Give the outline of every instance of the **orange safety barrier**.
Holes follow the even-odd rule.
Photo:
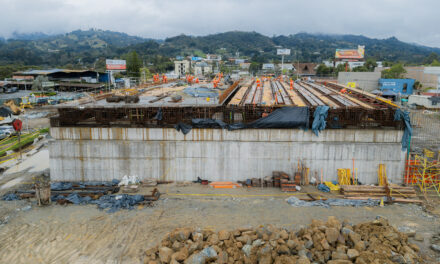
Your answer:
[[[241,187],[241,185],[233,182],[213,182],[209,184],[209,186],[216,189],[219,188],[226,189],[231,189]]]

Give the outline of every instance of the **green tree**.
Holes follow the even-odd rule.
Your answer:
[[[371,58],[367,59],[364,65],[364,66],[367,70],[368,71],[373,72],[375,67],[377,67],[377,64],[375,60]]]
[[[35,78],[32,85],[32,90],[41,91],[45,90],[44,89],[43,86],[43,82],[48,82],[48,78],[46,76],[42,76],[40,75]]]
[[[143,82],[146,82],[147,80],[152,78],[153,76],[153,75],[147,67],[144,67],[140,69],[141,77]]]
[[[354,68],[351,70],[354,72],[369,72],[370,70],[365,66],[359,66]]]
[[[425,58],[423,62],[424,62],[425,65],[430,65],[435,61],[436,61],[440,60],[439,55],[437,53],[433,52],[429,54],[429,56]]]
[[[128,53],[127,58],[127,75],[130,76],[135,77],[139,77],[140,75],[141,61],[136,51],[131,51],[133,52]]]
[[[344,64],[340,64],[336,67],[334,71],[335,71],[336,74],[340,72],[345,72],[347,67],[348,71],[349,71],[349,69],[346,62],[345,64]]]
[[[406,71],[403,66],[402,64],[398,63],[399,64],[394,64],[390,69],[384,70],[382,72],[382,78],[389,79],[398,79],[403,78],[404,73],[406,73]]]
[[[331,67],[328,67],[324,64],[320,64],[317,68],[316,72],[318,76],[324,76],[329,75],[333,73],[333,69],[335,68]]]
[[[261,70],[261,64],[257,62],[251,62],[250,66],[249,67],[249,72],[253,74],[254,74]]]
[[[434,59],[432,63],[431,62],[430,66],[440,66],[440,62],[436,59]]]

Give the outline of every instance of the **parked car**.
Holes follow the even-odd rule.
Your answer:
[[[4,88],[4,93],[13,93],[18,92],[18,87],[6,87],[8,88]]]

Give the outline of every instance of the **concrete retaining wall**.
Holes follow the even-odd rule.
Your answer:
[[[336,168],[352,168],[354,158],[360,181],[366,183],[376,183],[378,163],[386,163],[388,177],[392,182],[401,183],[403,174],[405,155],[401,150],[402,131],[390,130],[326,130],[317,137],[310,131],[283,129],[251,129],[232,131],[217,129],[194,129],[185,136],[174,129],[158,128],[75,128],[56,127],[51,129],[51,135],[56,139],[50,143],[50,158],[51,176],[53,180],[110,180],[114,178],[120,179],[123,175],[137,175],[141,178],[153,178],[165,180],[190,181],[199,178],[218,181],[229,180],[235,181],[268,176],[275,170],[282,170],[292,174],[299,158],[304,161],[313,175],[316,170],[319,177],[322,169],[325,180],[336,180]]]

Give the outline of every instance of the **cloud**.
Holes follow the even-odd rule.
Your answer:
[[[440,2],[435,0],[357,0],[339,0],[335,1],[321,0],[308,1],[288,0],[273,1],[261,0],[246,1],[242,0],[218,0],[212,1],[198,0],[35,0],[0,0],[2,11],[0,18],[0,35],[8,37],[15,31],[23,33],[40,32],[52,34],[69,32],[73,30],[95,28],[113,30],[144,37],[163,38],[180,34],[203,35],[233,30],[255,31],[268,35],[293,34],[299,32],[365,35],[369,37],[384,38],[395,36],[404,41],[440,47],[440,34],[437,29],[440,19],[436,12],[440,7]]]

